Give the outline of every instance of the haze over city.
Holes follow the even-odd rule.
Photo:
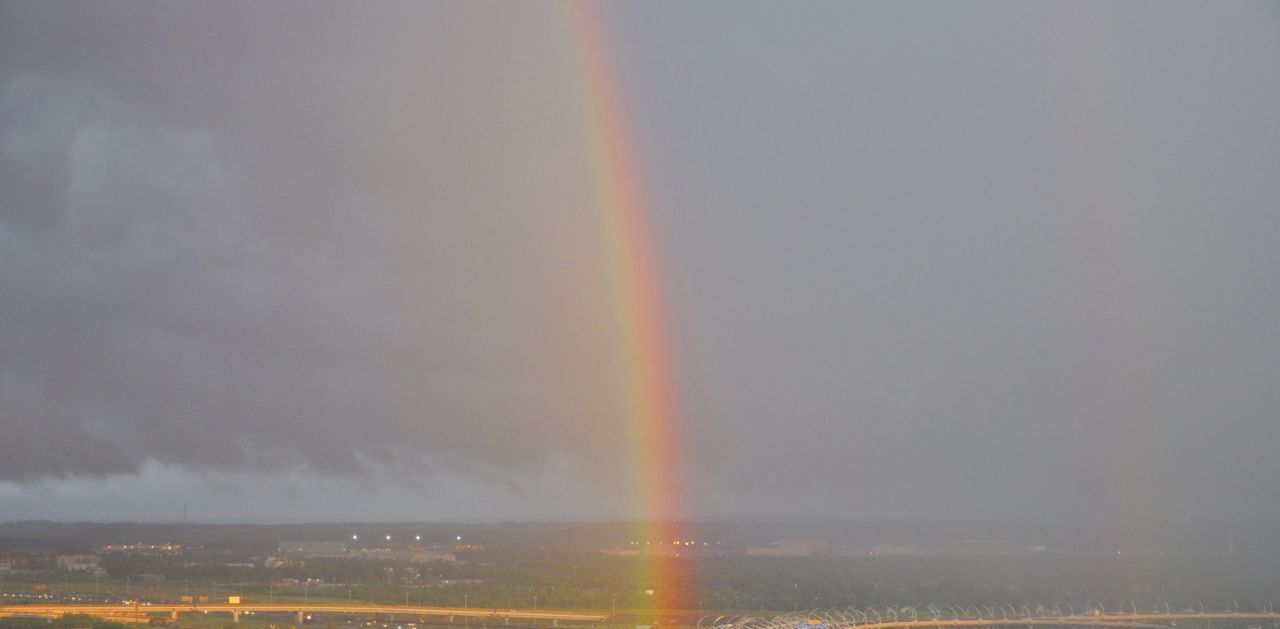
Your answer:
[[[802,2],[598,2],[579,25],[556,2],[9,2],[0,3],[0,520],[168,521],[620,520],[650,517],[1047,521],[1071,519],[1256,522],[1280,514],[1280,71],[1280,6],[1273,2]],[[633,313],[663,332],[651,366],[673,390],[670,431],[640,436],[629,422],[628,331]],[[607,181],[633,182],[650,240],[613,229],[597,198]],[[634,289],[615,268],[630,239],[652,245],[653,283]],[[637,486],[667,486],[681,496],[656,513],[633,499]],[[625,174],[602,167],[598,147],[627,146]]]

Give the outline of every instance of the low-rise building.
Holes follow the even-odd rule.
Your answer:
[[[106,544],[100,549],[102,553],[149,555],[175,555],[182,554],[183,550],[182,545],[168,542],[159,543],[141,542],[134,543]]]
[[[18,555],[11,555],[7,556],[0,556],[0,572],[8,572],[16,570],[26,570],[29,566],[29,560],[26,556]]]
[[[409,560],[415,563],[425,563],[433,561],[439,561],[453,563],[457,561],[456,556],[453,552],[423,549],[421,550],[410,550]]]
[[[782,539],[763,547],[753,547],[747,549],[746,554],[750,556],[776,556],[797,557],[832,554],[829,541],[813,539]]]
[[[287,555],[277,555],[273,556],[269,556],[264,559],[264,568],[269,569],[292,568],[296,567],[300,568],[305,566],[305,561],[301,559]]]
[[[348,548],[345,541],[280,541],[276,550],[281,553],[308,556],[339,556],[348,553]]]
[[[102,574],[104,572],[99,563],[99,557],[95,555],[60,555],[56,557],[56,565],[58,569],[62,570],[84,572],[90,572],[96,574]]]

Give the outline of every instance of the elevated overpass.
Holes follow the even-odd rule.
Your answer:
[[[608,614],[589,611],[420,606],[394,606],[358,603],[354,604],[293,603],[183,603],[117,604],[17,604],[0,606],[0,616],[33,616],[56,617],[69,614],[82,614],[95,616],[136,618],[143,614],[166,614],[175,621],[181,613],[230,613],[236,623],[244,613],[284,614],[293,616],[296,624],[301,624],[307,615],[315,614],[336,615],[342,614],[390,617],[431,617],[448,620],[476,618],[507,623],[512,619],[527,621],[544,621],[556,626],[562,621],[577,623],[596,623],[608,619]]]
[[[1113,627],[1131,629],[1164,629],[1184,623],[1234,622],[1256,624],[1271,623],[1266,629],[1280,629],[1280,615],[1268,604],[1266,610],[1254,612],[1226,611],[1200,611],[1178,612],[1166,611],[1077,614],[1045,611],[1043,607],[1038,607],[1038,613],[1026,608],[1003,607],[931,609],[926,611],[906,608],[884,610],[848,608],[843,610],[814,610],[770,617],[703,616],[697,624],[700,629],[943,629],[1018,627],[1063,627],[1068,626]]]
[[[878,611],[873,609],[815,610],[768,617],[752,616],[704,616],[696,622],[700,629],[959,629],[1059,627],[1111,627],[1129,629],[1165,629],[1181,623],[1231,622],[1257,624],[1270,623],[1265,629],[1280,629],[1280,615],[1268,606],[1267,610],[1254,612],[1224,611],[1088,613],[1033,612],[1026,608],[993,607],[923,611],[907,608]],[[383,605],[363,603],[290,603],[212,603],[90,604],[56,603],[13,604],[0,606],[0,617],[11,616],[57,617],[70,614],[137,619],[163,613],[176,621],[180,614],[207,613],[227,613],[237,622],[242,614],[255,613],[290,615],[299,626],[310,615],[360,615],[387,618],[435,618],[439,623],[477,618],[492,623],[509,623],[512,619],[529,622],[589,624],[606,622],[611,617],[608,612],[598,611]]]
[[[953,628],[972,627],[1100,626],[1131,627],[1162,627],[1175,626],[1179,622],[1209,621],[1280,622],[1280,614],[1270,613],[1237,613],[1224,612],[1218,613],[1117,614],[1097,615],[1072,615],[1029,617],[964,618],[897,620],[876,621],[846,625],[850,629],[923,629],[935,627]]]

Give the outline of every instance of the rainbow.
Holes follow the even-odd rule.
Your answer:
[[[630,121],[611,61],[606,30],[592,3],[582,0],[565,2],[584,107],[594,186],[593,200],[605,217],[613,288],[620,342],[622,392],[631,456],[629,466],[634,512],[643,522],[636,538],[658,548],[645,555],[639,580],[653,588],[656,609],[688,609],[689,576],[683,569],[676,543],[688,541],[679,519],[685,512],[683,488],[684,469],[683,442],[676,387],[674,345],[669,326],[663,275],[649,215],[650,207],[631,137]]]

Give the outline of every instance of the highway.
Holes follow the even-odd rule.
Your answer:
[[[1280,616],[1268,607],[1267,611],[1257,612],[1224,611],[1220,612],[1174,612],[1087,614],[1008,614],[1002,611],[994,614],[942,614],[912,613],[910,618],[899,617],[886,619],[873,609],[868,612],[852,609],[802,612],[771,617],[754,617],[750,618],[730,617],[703,618],[697,625],[702,629],[797,629],[807,625],[830,629],[939,629],[992,627],[1081,626],[1139,628],[1163,628],[1175,626],[1178,622],[1199,622],[1222,621],[1247,622],[1259,625],[1264,622],[1272,623],[1268,629],[1280,629]],[[877,617],[872,619],[869,613],[874,613]]]
[[[857,623],[848,626],[860,629],[921,629],[933,627],[1056,626],[1097,626],[1142,627],[1165,626],[1170,622],[1201,621],[1263,621],[1280,622],[1280,613],[1237,613],[1229,612],[1211,613],[1191,613],[1076,615],[1029,617],[967,618],[935,619],[920,619]]]
[[[603,622],[610,618],[607,612],[588,611],[419,606],[399,606],[368,604],[300,604],[296,603],[154,603],[146,605],[130,604],[17,604],[0,606],[0,616],[41,616],[54,617],[70,614],[137,617],[141,614],[168,614],[172,619],[183,613],[230,613],[235,620],[246,613],[292,614],[299,625],[307,614],[347,614],[389,617],[471,618],[533,621],[591,623]],[[1091,614],[968,616],[939,616],[872,620],[867,616],[834,618],[832,612],[816,612],[798,614],[784,614],[776,617],[743,619],[732,617],[706,618],[697,624],[705,629],[791,629],[819,617],[825,629],[936,629],[993,627],[1078,626],[1142,628],[1167,627],[1182,622],[1230,621],[1259,624],[1266,622],[1273,623],[1269,629],[1280,628],[1280,614],[1273,612],[1187,612]]]
[[[351,614],[412,617],[417,616],[500,619],[541,620],[555,624],[561,621],[584,622],[599,622],[607,619],[609,614],[585,611],[509,609],[417,606],[396,606],[369,604],[246,603],[240,604],[218,603],[154,603],[146,605],[110,604],[37,604],[0,605],[0,616],[26,615],[55,617],[67,614],[82,614],[98,616],[149,614],[168,614],[172,616],[183,613],[230,613],[236,621],[243,613],[273,613],[292,614],[299,618],[308,614]]]

